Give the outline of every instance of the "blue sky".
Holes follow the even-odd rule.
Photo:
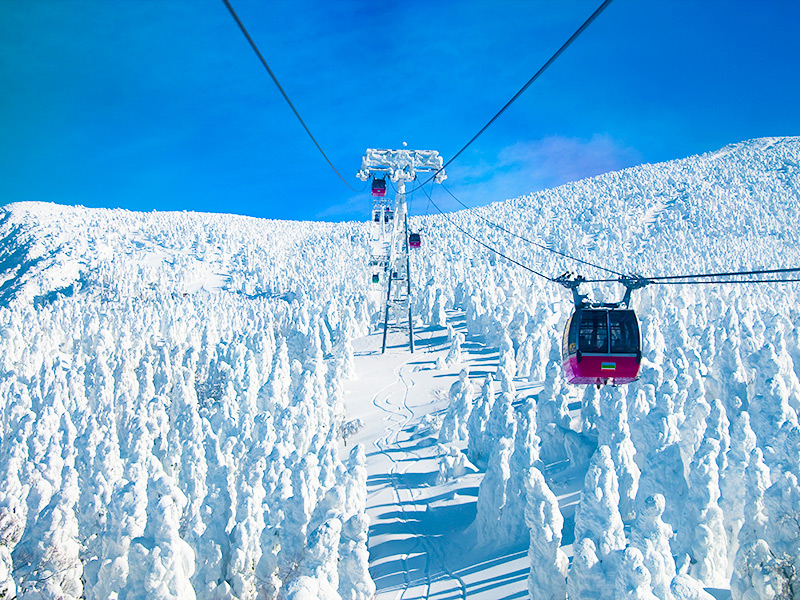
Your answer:
[[[331,170],[298,123],[220,0],[1,0],[0,21],[0,202],[32,200],[145,210],[193,210],[301,220],[364,220],[370,208],[369,192],[353,193]],[[636,164],[681,158],[754,137],[800,135],[800,81],[795,72],[800,61],[800,2],[772,0],[616,0],[566,53],[448,169],[447,186],[468,205],[485,204]],[[328,156],[354,188],[365,185],[354,177],[366,147],[432,149],[449,159],[495,114],[598,6],[601,0],[359,1],[231,0],[279,80]],[[425,213],[428,201],[418,192],[412,200],[412,215]],[[440,189],[434,197],[445,210],[458,208]]]

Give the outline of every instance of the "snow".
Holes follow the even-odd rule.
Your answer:
[[[412,256],[417,353],[409,354],[402,335],[390,333],[387,353],[380,354],[382,297],[369,289],[369,225],[285,222],[192,213],[136,213],[21,202],[0,210],[0,597],[37,598],[359,599],[430,598],[770,598],[791,597],[800,567],[800,397],[798,284],[650,286],[633,294],[642,325],[645,358],[639,381],[621,388],[568,387],[560,368],[560,335],[572,305],[567,293],[473,244],[440,216],[412,218],[413,229],[424,231],[423,247]],[[450,216],[461,226],[516,259],[555,276],[577,265],[523,241],[530,238],[619,271],[652,275],[800,265],[797,216],[800,205],[800,138],[771,138],[734,144],[717,152],[656,165],[644,165]],[[597,299],[619,299],[620,286],[596,284],[588,291]],[[480,217],[503,224],[516,238],[487,225]]]

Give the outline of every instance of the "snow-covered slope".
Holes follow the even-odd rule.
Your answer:
[[[368,587],[363,504],[350,488],[363,489],[363,454],[354,453],[347,465],[339,461],[337,440],[344,417],[340,383],[351,359],[347,340],[363,334],[368,323],[360,266],[351,258],[361,239],[359,226],[268,222],[244,218],[176,213],[144,214],[22,203],[3,210],[2,365],[2,448],[0,452],[0,554],[8,597],[44,597],[209,598],[271,596],[275,589],[303,588],[306,578],[344,594]],[[329,530],[337,533],[335,548],[324,534]]]
[[[690,580],[672,577],[675,569],[711,587],[730,588],[735,598],[767,598],[798,585],[794,574],[800,550],[798,522],[800,443],[797,414],[800,408],[797,284],[702,285],[652,285],[635,294],[634,303],[642,320],[645,363],[639,382],[620,388],[586,389],[564,386],[559,366],[560,333],[572,306],[567,291],[512,265],[467,238],[440,216],[418,220],[428,242],[425,259],[416,265],[421,281],[429,282],[415,304],[428,323],[437,321],[437,305],[464,310],[467,334],[501,350],[496,378],[517,406],[500,432],[472,434],[492,430],[492,409],[475,402],[483,415],[467,435],[451,435],[473,456],[482,456],[487,469],[477,504],[478,543],[514,538],[514,524],[530,517],[532,572],[551,572],[549,582],[562,576],[557,551],[535,539],[557,529],[539,480],[531,480],[535,514],[528,517],[532,492],[516,465],[535,463],[560,498],[574,553],[566,586],[571,598],[608,597],[689,594]],[[657,165],[645,165],[451,216],[455,223],[514,259],[553,277],[568,270],[603,279],[607,274],[544,251],[486,223],[482,216],[516,234],[613,270],[649,276],[799,266],[800,138],[752,140],[713,153]],[[533,408],[512,388],[515,380],[543,383]],[[578,508],[564,499],[575,473],[586,473],[585,485]],[[622,289],[605,283],[591,286],[595,299],[619,300]],[[467,421],[472,414],[455,395],[450,411]],[[531,598],[541,597],[541,575],[531,578]],[[521,422],[528,441],[519,451],[518,436]],[[664,521],[676,534],[665,534]]]
[[[341,438],[359,415],[346,413],[342,383],[353,371],[352,342],[373,327],[380,306],[367,289],[367,224],[288,223],[221,215],[126,212],[25,203],[2,208],[0,259],[0,578],[8,597],[33,598],[370,598],[375,587],[367,570],[367,458],[361,445],[345,455]],[[768,587],[786,589],[800,565],[798,518],[800,462],[798,284],[649,286],[634,297],[642,322],[646,361],[640,381],[624,388],[570,388],[558,369],[560,329],[572,308],[567,292],[511,264],[465,237],[441,216],[415,218],[425,245],[414,257],[414,313],[431,334],[449,325],[454,349],[439,368],[459,369],[459,334],[499,353],[491,369],[499,387],[496,399],[482,373],[466,373],[454,389],[442,389],[452,408],[424,420],[442,446],[442,479],[464,475],[462,449],[482,473],[472,531],[478,544],[530,544],[531,597],[690,597],[701,586],[731,589],[734,597],[769,598]],[[800,265],[800,138],[746,141],[703,156],[626,170],[449,216],[461,227],[520,262],[551,276],[574,269],[589,277],[605,276],[487,225],[482,216],[525,238],[616,271],[652,275]],[[594,296],[613,300],[621,289],[598,283]],[[584,482],[582,494],[567,494],[577,477]]]

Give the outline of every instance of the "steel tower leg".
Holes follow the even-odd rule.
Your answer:
[[[391,292],[392,280],[392,273],[390,270],[388,280],[387,291],[384,326],[382,346],[382,353],[385,353],[389,323],[389,313]]]

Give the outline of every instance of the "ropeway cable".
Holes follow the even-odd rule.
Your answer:
[[[773,275],[781,273],[800,273],[800,267],[786,268],[739,271],[716,273],[705,273],[682,275],[671,275],[647,277],[643,276],[638,278],[650,284],[657,285],[692,285],[715,284],[740,284],[763,283],[781,283],[800,282],[800,278],[771,278],[749,279],[717,279],[721,277],[741,277],[755,275]],[[618,279],[583,279],[584,283],[599,283],[618,282]]]
[[[557,280],[537,271],[518,261],[504,254],[471,234],[457,224],[445,213],[438,206],[432,199],[425,188],[420,187],[426,195],[433,206],[448,222],[466,236],[485,248],[514,264],[534,274],[551,282],[557,282]]]
[[[613,0],[605,0],[594,12],[576,31],[546,62],[503,107],[457,152],[437,171],[433,173],[430,177],[419,186],[420,187],[432,180],[442,171],[454,161],[519,98],[561,55],[594,21],[610,4]]]
[[[649,277],[648,279],[655,282],[659,281],[677,279],[686,279],[724,277],[736,276],[755,275],[786,273],[800,272],[800,268],[785,268],[758,270],[731,272],[694,274],[684,275],[673,275]]]
[[[355,192],[361,192],[364,188],[359,190],[350,185],[339,172],[333,164],[317,141],[282,87],[241,20],[228,0],[222,0],[262,64],[265,68],[278,89],[314,144],[325,159],[329,165],[342,181],[346,185]]]
[[[781,273],[800,273],[800,267],[783,268],[712,273],[704,273],[680,275],[672,275],[648,277],[619,274],[618,278],[581,279],[581,283],[625,283],[633,281],[638,281],[648,285],[684,285],[782,283],[800,282],[800,278],[734,279],[717,279],[721,277],[729,277],[755,275],[773,275]],[[477,238],[455,223],[432,199],[430,194],[422,188],[434,208],[449,222],[465,235],[477,243],[514,264],[551,282],[564,284],[557,278],[553,278],[537,271],[518,261],[511,258]],[[566,254],[561,255],[578,260]],[[694,278],[698,281],[686,281]],[[606,270],[602,267],[591,265],[601,269]]]
[[[620,276],[625,278],[625,274],[593,263],[554,249],[544,244],[526,238],[509,230],[506,228],[486,218],[474,211],[472,214],[492,226],[527,243],[529,243],[549,252],[605,272]],[[464,208],[471,209],[453,194],[444,184],[440,184],[445,191]]]

